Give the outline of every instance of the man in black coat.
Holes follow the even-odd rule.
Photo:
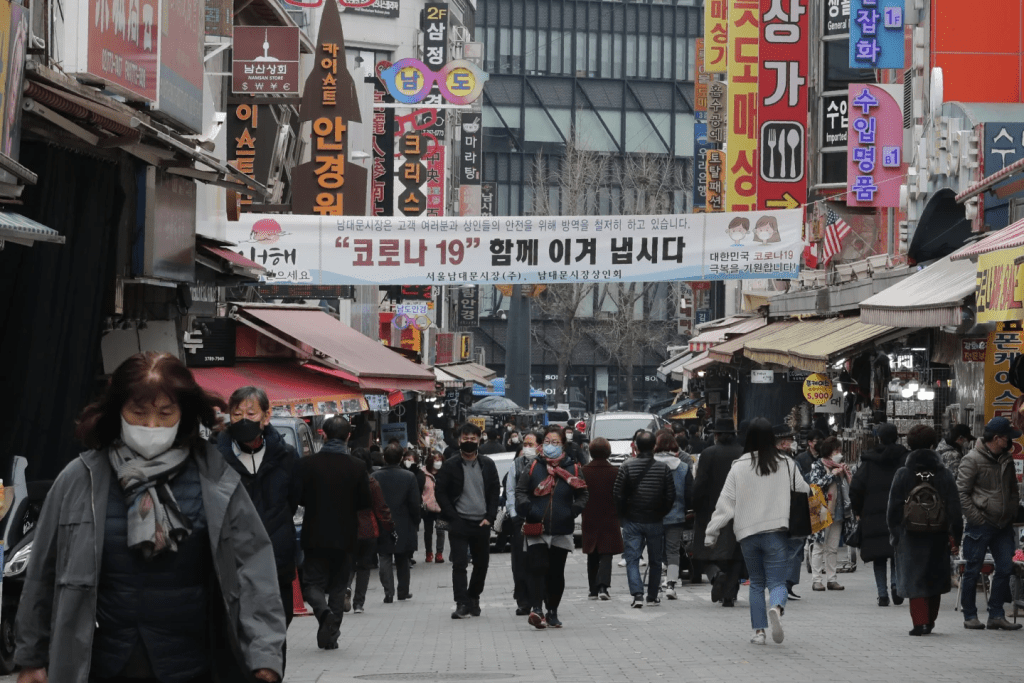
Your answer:
[[[479,448],[479,454],[484,455],[490,455],[507,451],[502,442],[497,429],[492,428],[487,431],[487,439]]]
[[[320,624],[317,636],[320,649],[336,649],[339,631],[343,616],[343,604],[351,566],[351,558],[356,549],[358,525],[358,511],[370,508],[371,502],[368,477],[364,466],[349,454],[347,444],[350,426],[344,417],[334,417],[324,422],[322,429],[328,440],[318,454],[301,459],[302,504],[304,508],[301,543],[305,556],[303,567],[303,594]]]
[[[385,594],[383,602],[387,604],[393,603],[396,591],[394,581],[397,573],[397,596],[400,601],[412,598],[409,588],[411,559],[417,547],[417,530],[421,516],[421,497],[415,475],[399,466],[405,453],[399,444],[391,444],[384,449],[383,456],[385,466],[371,475],[379,484],[390,512],[397,538],[393,536],[380,536],[378,542],[379,575]]]
[[[731,521],[722,530],[714,547],[706,547],[704,543],[705,533],[733,462],[743,455],[743,448],[736,440],[735,430],[731,418],[718,418],[714,424],[715,445],[705,448],[699,457],[694,485],[693,504],[695,515],[693,550],[694,558],[691,583],[700,583],[699,562],[704,564],[709,580],[713,582],[712,599],[716,602],[721,601],[724,607],[733,607],[738,594],[740,576],[744,566],[740,546],[734,535]]]
[[[805,480],[809,478],[810,470],[814,460],[818,457],[817,448],[817,444],[826,437],[821,432],[813,428],[807,435],[807,450],[800,453],[795,459]]]
[[[481,615],[479,600],[484,588],[489,562],[491,528],[496,518],[501,492],[501,485],[495,464],[488,456],[478,454],[480,435],[480,429],[471,423],[465,423],[459,431],[459,455],[447,459],[436,476],[435,497],[441,511],[441,518],[448,523],[451,549],[453,591],[457,609],[452,613],[452,619],[462,619]],[[470,552],[473,559],[472,575],[466,582]]]

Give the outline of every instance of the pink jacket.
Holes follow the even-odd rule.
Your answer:
[[[426,473],[426,478],[424,490],[422,496],[422,505],[428,512],[439,513],[441,508],[436,501],[435,496],[435,478],[431,473]]]

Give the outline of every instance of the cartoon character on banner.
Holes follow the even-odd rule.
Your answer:
[[[745,246],[741,241],[750,233],[750,223],[748,218],[738,216],[731,220],[726,230],[727,235],[735,243],[731,246],[738,247]]]
[[[754,241],[764,244],[775,243],[781,242],[781,236],[778,229],[778,222],[776,218],[772,216],[762,216],[756,222],[754,230]]]

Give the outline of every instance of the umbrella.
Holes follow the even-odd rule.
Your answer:
[[[489,396],[479,400],[472,405],[472,409],[478,411],[505,412],[516,412],[521,410],[520,406],[510,399],[502,396]]]

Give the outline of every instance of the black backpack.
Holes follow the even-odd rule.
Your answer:
[[[933,483],[934,473],[928,472],[917,472],[916,476],[918,484],[909,492],[904,505],[904,525],[907,531],[919,533],[928,532],[949,532],[949,523],[944,501]]]

